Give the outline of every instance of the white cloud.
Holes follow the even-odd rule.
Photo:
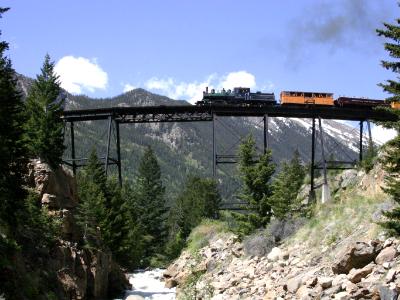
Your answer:
[[[373,140],[377,141],[377,142],[382,144],[394,138],[397,134],[396,130],[391,129],[387,129],[381,126],[375,125],[374,125],[371,130],[371,133]]]
[[[128,83],[129,84],[125,84],[123,90],[124,93],[130,91],[137,88],[135,87],[137,86],[134,86]]]
[[[192,103],[202,99],[202,93],[206,87],[213,88],[219,90],[223,88],[228,89],[232,89],[235,87],[249,87],[253,89],[257,87],[255,76],[247,71],[239,71],[235,72],[231,72],[222,76],[215,74],[208,75],[206,79],[200,82],[196,81],[192,82],[178,82],[172,78],[166,78],[166,79],[154,77],[145,82],[145,86],[147,89],[155,91],[165,95],[173,99],[182,99],[187,100]],[[269,83],[263,87],[268,87],[269,91],[273,87],[273,83]]]
[[[56,63],[54,71],[60,76],[61,87],[74,94],[79,94],[85,91],[93,92],[97,89],[105,89],[108,82],[108,75],[98,64],[95,59],[88,59],[83,57],[65,56]]]
[[[220,86],[225,88],[226,89],[232,89],[235,87],[246,87],[253,88],[256,86],[256,82],[255,77],[254,75],[245,71],[240,71],[236,72],[232,72],[225,76],[220,84]]]

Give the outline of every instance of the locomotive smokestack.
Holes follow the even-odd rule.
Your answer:
[[[206,88],[206,94],[208,94],[208,85]]]

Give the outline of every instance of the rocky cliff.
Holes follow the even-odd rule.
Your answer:
[[[278,234],[272,227],[239,241],[234,234],[227,232],[214,235],[206,246],[196,251],[187,250],[166,270],[164,277],[168,286],[178,286],[178,298],[191,297],[200,299],[398,299],[400,288],[400,240],[388,238],[376,222],[382,219],[381,211],[390,208],[393,204],[387,196],[383,194],[380,188],[383,184],[384,171],[378,166],[368,174],[355,171],[347,171],[334,177],[331,183],[335,192],[332,202],[318,207],[313,217],[296,222],[292,221],[292,226],[283,239],[271,239],[271,235]],[[278,224],[281,229],[289,225],[285,222]]]
[[[68,169],[60,167],[54,171],[50,166],[37,160],[33,160],[29,165],[29,177],[30,183],[35,189],[39,196],[42,206],[46,207],[50,215],[55,217],[61,221],[61,226],[62,236],[51,251],[46,263],[46,271],[56,274],[57,279],[58,291],[57,299],[108,299],[108,295],[123,292],[129,285],[120,267],[114,262],[110,251],[104,251],[93,249],[88,249],[80,247],[78,242],[81,240],[82,234],[75,221],[75,216],[79,200],[77,192],[77,185],[75,179]]]

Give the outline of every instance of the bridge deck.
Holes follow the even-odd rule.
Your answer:
[[[366,109],[345,108],[330,106],[295,106],[273,105],[258,107],[220,106],[206,106],[180,105],[178,106],[153,106],[131,107],[118,107],[76,110],[64,111],[62,118],[66,121],[70,122],[108,119],[110,117],[121,123],[139,123],[162,122],[182,122],[205,121],[212,121],[213,114],[221,116],[252,116],[254,117],[267,115],[271,117],[300,118],[312,118],[333,119],[355,121],[363,121],[367,120],[378,121],[393,121],[397,120],[397,115],[383,109],[376,110]]]

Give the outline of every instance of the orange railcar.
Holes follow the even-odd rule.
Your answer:
[[[393,109],[400,110],[400,102],[396,101],[392,101],[391,104],[391,106]]]
[[[332,106],[334,105],[333,94],[331,93],[306,92],[291,91],[282,91],[280,95],[280,103],[283,105],[291,104],[312,105],[323,105]]]

